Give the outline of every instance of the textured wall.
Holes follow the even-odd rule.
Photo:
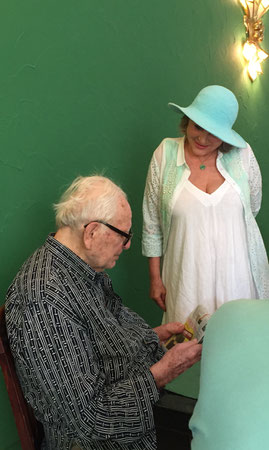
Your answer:
[[[242,12],[236,1],[189,0],[185,2],[178,0],[101,0],[5,0],[0,7],[0,49],[1,59],[0,82],[0,175],[1,191],[0,252],[1,256],[0,289],[2,301],[7,288],[20,265],[33,250],[42,243],[48,232],[55,230],[51,205],[76,175],[102,171],[120,184],[128,194],[133,210],[133,226],[135,234],[131,250],[124,255],[112,273],[115,287],[128,305],[134,308],[154,325],[160,321],[160,312],[148,299],[147,265],[140,252],[141,216],[141,204],[145,177],[151,154],[164,136],[177,136],[178,116],[166,108],[169,100],[186,106],[201,88],[209,84],[222,84],[234,91],[240,101],[240,114],[235,128],[252,145],[264,175],[268,167],[269,153],[267,148],[268,134],[269,62],[264,62],[264,74],[253,84],[246,76],[240,54],[241,42],[245,35]],[[5,392],[1,389],[1,405],[0,420],[1,450],[16,449],[16,437]],[[264,204],[258,220],[268,247],[269,239],[267,232],[269,184],[268,178],[264,177]],[[264,40],[264,48],[269,51],[269,39]]]

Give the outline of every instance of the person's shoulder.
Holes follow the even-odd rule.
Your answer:
[[[53,262],[53,257],[51,253],[47,243],[48,239],[43,243],[43,245],[36,249],[24,262],[15,276],[7,292],[7,297],[10,293],[10,291],[16,292],[22,295],[27,295],[31,292],[38,288],[41,283],[40,289],[42,292],[45,290],[47,279],[52,278],[55,273],[55,268]]]
[[[163,152],[168,150],[171,149],[176,151],[180,148],[183,147],[184,138],[182,137],[177,137],[173,138],[171,137],[167,137],[163,139],[160,144],[154,152],[156,157],[159,158],[162,156]]]
[[[40,287],[38,282],[37,282],[43,269],[43,265],[42,262],[44,258],[40,257],[40,255],[44,250],[44,245],[33,252],[34,253],[27,258],[15,276],[8,289],[6,295],[5,303],[6,317],[8,318],[14,314],[20,314],[27,305],[31,303],[33,298],[37,295],[40,300],[41,294],[45,289],[45,283]]]
[[[251,153],[253,153],[253,151],[249,143],[246,142],[246,146],[242,148],[236,148],[237,151],[242,154]]]
[[[173,144],[178,146],[180,143],[184,141],[184,137],[167,137],[163,139],[161,143],[162,144],[168,143]]]
[[[254,155],[253,151],[251,147],[247,142],[246,145],[246,146],[242,148],[237,147],[233,147],[227,152],[221,152],[223,157],[229,161],[232,162],[234,159],[235,161],[239,158],[238,157],[245,162],[250,160],[249,159],[252,157],[254,157]]]
[[[237,150],[240,156],[240,158],[244,166],[244,167],[248,167],[253,163],[251,162],[256,161],[256,158],[253,151],[251,147],[247,142],[246,145],[247,143],[246,147],[238,149]]]

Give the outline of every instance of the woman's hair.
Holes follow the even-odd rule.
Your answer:
[[[63,194],[60,199],[59,203],[53,205],[56,215],[56,222],[57,228],[68,226],[72,228],[77,228],[82,225],[97,220],[101,220],[109,222],[115,215],[118,207],[118,202],[121,196],[127,197],[120,187],[107,178],[99,175],[93,176],[83,177],[81,176],[77,177]]]
[[[190,118],[185,115],[183,115],[181,119],[179,127],[181,131],[185,136],[187,128]],[[224,142],[223,141],[219,148],[221,152],[226,153],[228,153],[234,146]]]
[[[183,115],[181,119],[179,127],[180,127],[181,132],[185,135],[186,133],[187,127],[190,119],[185,115]]]

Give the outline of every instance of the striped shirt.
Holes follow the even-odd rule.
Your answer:
[[[150,450],[157,449],[152,407],[159,398],[159,392],[149,368],[162,357],[163,353],[156,334],[141,317],[123,305],[121,299],[113,290],[110,278],[103,272],[97,273],[74,253],[50,235],[43,246],[25,262],[8,291],[6,302],[6,320],[10,343],[24,395],[33,408],[36,416],[44,424],[45,440],[42,448],[49,450],[68,450],[75,442],[83,449],[106,450]]]

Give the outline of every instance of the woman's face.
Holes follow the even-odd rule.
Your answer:
[[[187,149],[191,151],[194,155],[199,156],[204,156],[214,152],[219,148],[222,143],[221,140],[205,130],[191,120],[189,120],[186,131]]]

